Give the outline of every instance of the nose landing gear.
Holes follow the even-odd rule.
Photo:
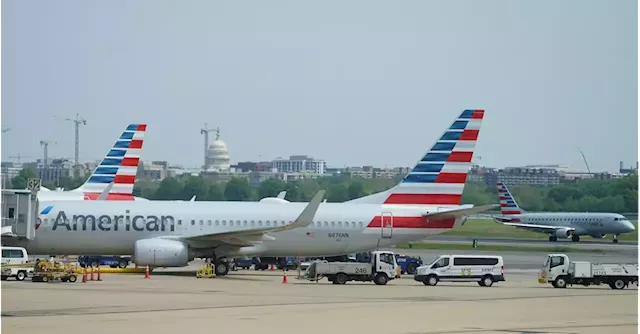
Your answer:
[[[618,241],[618,234],[614,234],[613,237],[613,243],[618,243],[619,239]]]

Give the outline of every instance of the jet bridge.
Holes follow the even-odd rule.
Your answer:
[[[38,208],[37,191],[27,190],[2,189],[1,224],[1,233],[2,237],[11,237],[21,239],[33,240],[35,236],[36,225],[38,220]]]

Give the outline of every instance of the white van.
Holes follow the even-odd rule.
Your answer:
[[[1,261],[2,265],[8,264],[13,265],[24,264],[28,262],[28,257],[26,249],[21,247],[1,247],[2,254]],[[1,278],[2,280],[6,280],[9,277],[14,277],[20,281],[24,280],[28,275],[28,271],[33,271],[26,268],[28,267],[12,267],[8,268],[3,268]]]
[[[505,281],[504,276],[504,271],[503,258],[499,256],[469,255],[442,255],[429,264],[418,267],[413,279],[428,285],[434,286],[440,281],[465,282],[471,282],[475,281],[481,286],[490,287],[495,282],[500,282]]]

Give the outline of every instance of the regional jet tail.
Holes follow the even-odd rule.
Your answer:
[[[67,191],[43,191],[38,192],[38,197],[39,201],[54,200],[97,200],[109,185],[113,183],[105,200],[147,200],[133,196],[133,190],[139,162],[142,151],[145,133],[147,124],[129,124],[121,135],[109,151],[84,184],[75,189]]]
[[[543,212],[529,213],[521,209],[518,205],[505,184],[498,181],[497,186],[502,216],[500,217],[494,217],[494,220],[505,225],[524,229],[535,232],[549,234],[549,240],[555,242],[559,238],[571,238],[572,241],[576,242],[580,240],[580,235],[587,235],[596,238],[603,238],[608,234],[613,234],[613,242],[618,243],[617,237],[621,233],[626,233],[634,231],[635,227],[623,216],[615,213],[561,212]]]

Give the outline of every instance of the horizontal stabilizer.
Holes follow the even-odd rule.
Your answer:
[[[479,206],[461,209],[457,209],[445,211],[434,212],[422,215],[424,217],[430,219],[437,219],[458,218],[470,215],[475,214],[489,210],[498,206],[497,204],[493,204],[489,205]]]

